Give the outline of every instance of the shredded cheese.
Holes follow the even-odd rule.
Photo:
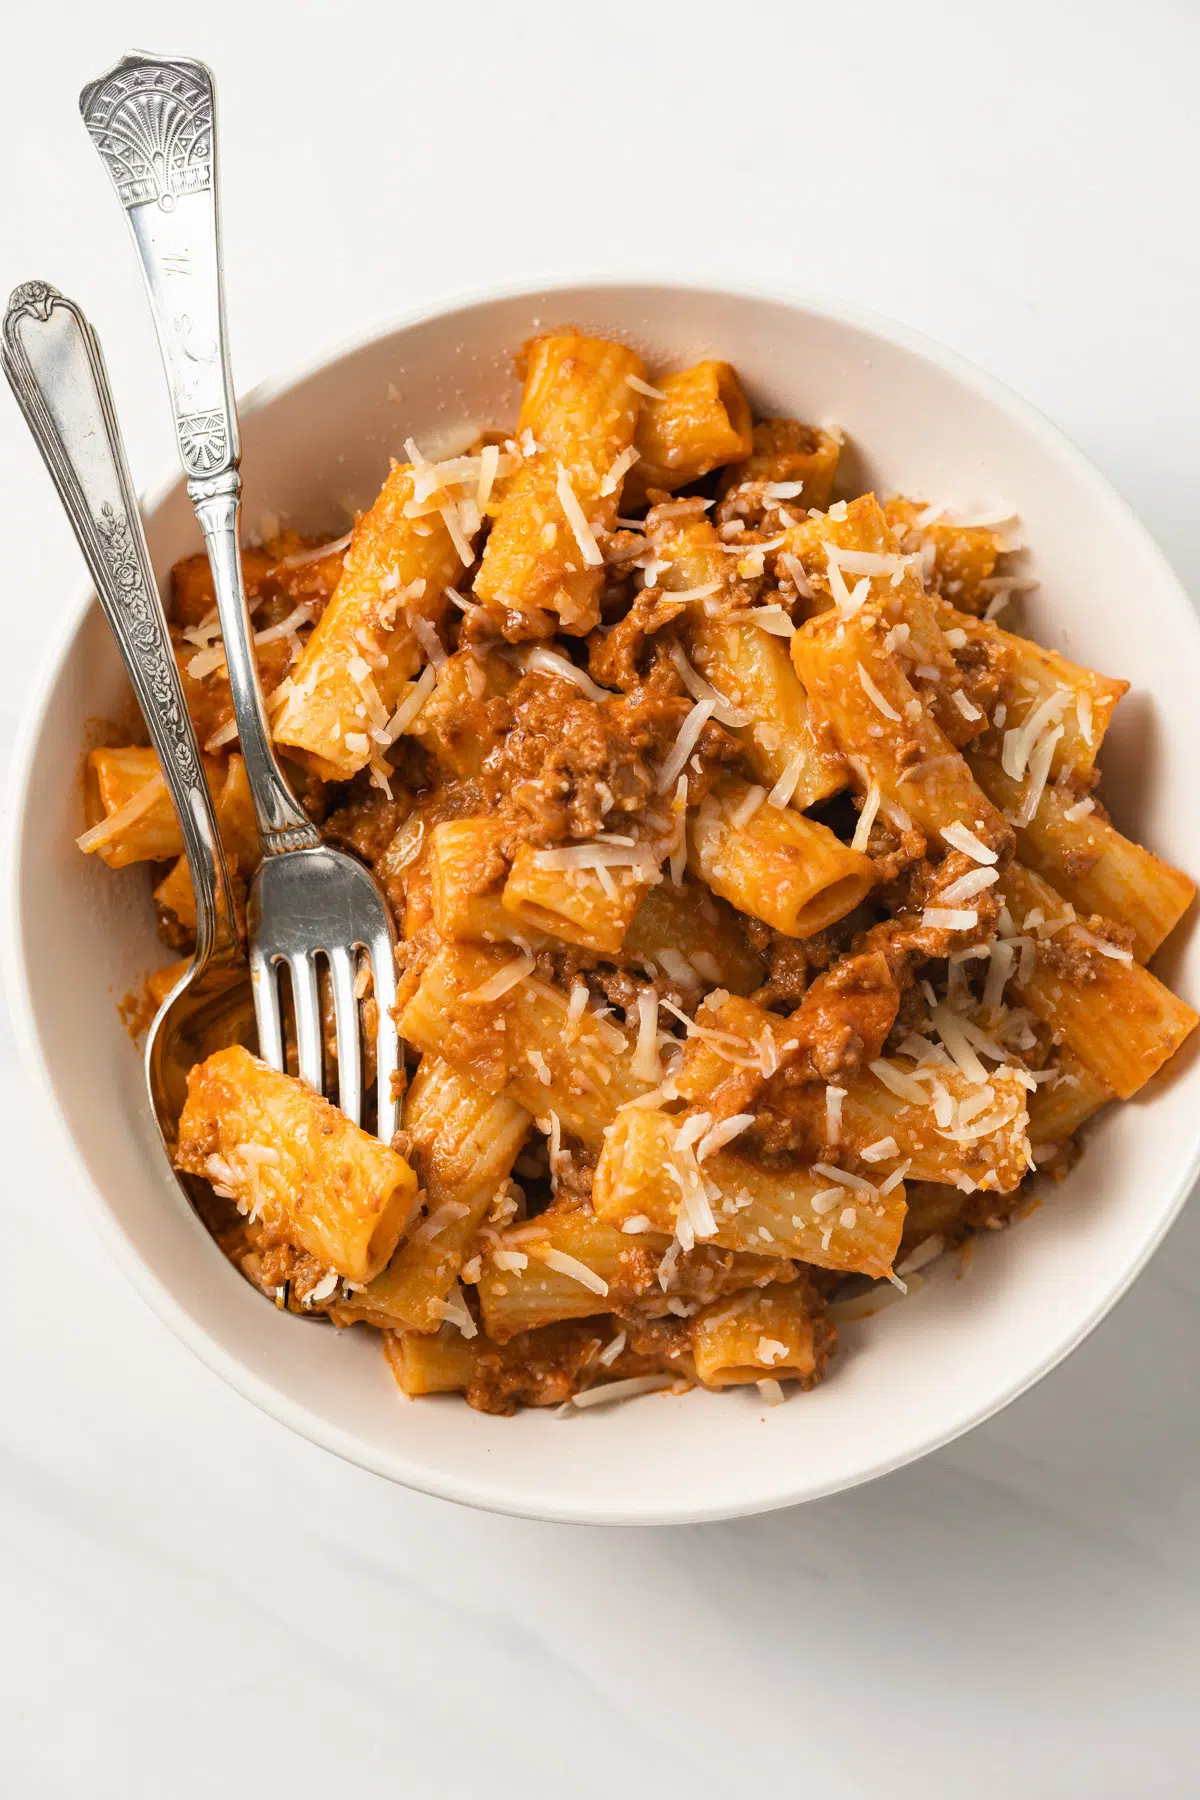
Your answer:
[[[590,676],[567,656],[538,645],[522,652],[521,662],[526,671],[555,676],[573,683],[593,702],[602,703],[613,698],[612,693],[594,682]]]
[[[162,771],[158,770],[119,808],[76,839],[77,847],[85,853],[92,853],[133,825],[166,794],[166,784]]]
[[[857,668],[859,680],[864,692],[872,703],[886,718],[897,723],[901,722],[901,716],[891,705],[879,689],[862,663],[858,661]]]
[[[782,810],[787,808],[793,798],[807,759],[805,750],[801,747],[787,762],[782,773],[767,797],[767,803],[774,808]]]
[[[957,821],[941,829],[941,835],[947,843],[981,864],[990,866],[998,862],[997,853],[989,848],[983,841],[962,822]]]
[[[666,792],[681,774],[700,737],[705,725],[716,710],[715,702],[710,699],[697,701],[682,724],[675,743],[659,772],[656,790],[661,793]]]
[[[702,1164],[709,1155],[722,1148],[754,1123],[755,1114],[743,1113],[731,1116],[708,1129],[696,1145],[696,1161]]]
[[[974,928],[978,923],[978,912],[973,910],[938,907],[926,907],[922,914],[922,924],[930,928],[952,930],[966,930]]]
[[[998,881],[999,877],[998,869],[991,867],[982,867],[968,872],[952,883],[943,891],[939,898],[946,906],[953,907],[973,897]]]
[[[603,566],[604,558],[595,536],[571,484],[569,475],[562,463],[558,461],[557,470],[556,495],[574,535],[584,563],[591,567]]]
[[[405,697],[387,722],[385,729],[391,742],[408,730],[415,721],[435,687],[437,678],[437,670],[430,663],[415,681],[408,684]]]
[[[535,966],[535,960],[531,953],[522,952],[519,956],[507,963],[481,984],[463,996],[468,1003],[485,1003],[498,999],[527,978]]]
[[[617,1381],[601,1383],[573,1395],[570,1404],[581,1409],[604,1404],[619,1403],[672,1386],[675,1378],[666,1372],[633,1377]]]
[[[618,455],[601,482],[599,491],[601,496],[606,497],[616,492],[627,471],[638,460],[639,452],[630,445]]]
[[[710,700],[714,703],[713,715],[721,723],[732,728],[744,727],[752,722],[754,714],[735,707],[703,678],[689,660],[681,645],[677,642],[671,645],[670,656],[685,688],[695,700]]]
[[[870,834],[881,805],[881,793],[877,782],[872,779],[863,802],[851,843],[852,850],[864,854],[869,847]]]
[[[597,1295],[606,1296],[609,1291],[609,1284],[583,1262],[567,1253],[550,1246],[530,1246],[531,1253],[548,1267],[574,1281]]]

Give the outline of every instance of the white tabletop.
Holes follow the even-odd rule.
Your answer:
[[[550,1527],[474,1514],[392,1488],[290,1435],[226,1390],[143,1309],[82,1224],[74,1177],[6,1033],[1,1043],[5,1375],[0,1393],[0,1792],[15,1799],[315,1795],[350,1782],[359,1793],[464,1798],[752,1793],[774,1775],[799,1793],[1112,1800],[1200,1791],[1195,1715],[1200,1502],[1200,1211],[1186,1215],[1128,1299],[1063,1369],[970,1438],[883,1482],[794,1512],[723,1525],[646,1532]],[[163,8],[128,0],[15,9],[0,122],[7,207],[0,284],[42,276],[82,301],[101,332],[139,483],[158,476],[172,452],[165,396],[124,224],[75,112],[75,91],[129,46],[185,49],[215,64],[221,83],[227,265],[240,387],[392,312],[492,281],[604,271],[700,274],[822,289],[894,315],[984,364],[1054,416],[1133,503],[1194,591],[1199,587],[1196,230],[1183,179],[1198,163],[1198,14],[1177,0],[975,3],[970,0],[746,0],[735,8],[701,0],[285,6],[261,0],[211,0],[161,44]],[[5,601],[0,731],[7,752],[28,684],[80,574],[74,546],[13,408],[0,396]]]

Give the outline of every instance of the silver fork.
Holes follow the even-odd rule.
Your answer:
[[[264,856],[247,898],[251,975],[261,1054],[279,1069],[285,1065],[278,969],[288,969],[294,1009],[300,1076],[318,1091],[325,1089],[318,957],[328,963],[336,1033],[339,1107],[356,1122],[361,1119],[363,1082],[356,981],[358,953],[369,959],[377,1007],[378,1133],[387,1142],[397,1128],[399,1044],[392,1014],[396,993],[394,925],[384,897],[369,870],[347,854],[325,845],[286,782],[273,750],[255,659],[239,555],[240,455],[236,408],[226,344],[218,215],[215,100],[212,72],[202,63],[134,52],[81,92],[80,111],[126,213],[146,283],[170,390],[179,451],[212,569],[235,716]]]

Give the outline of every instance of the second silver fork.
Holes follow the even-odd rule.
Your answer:
[[[277,970],[287,967],[293,999],[300,1075],[319,1092],[326,1087],[318,958],[328,963],[336,1034],[339,1106],[354,1121],[362,1120],[363,1079],[356,977],[359,954],[368,957],[377,1007],[378,1135],[387,1142],[397,1129],[399,1044],[392,1013],[396,995],[395,929],[387,903],[369,870],[349,855],[324,844],[289,787],[274,754],[255,660],[239,550],[240,479],[238,422],[226,347],[217,196],[215,93],[211,72],[200,62],[131,53],[81,93],[80,111],[125,209],[147,287],[169,385],[179,451],[212,570],[235,716],[262,847],[262,861],[251,886],[247,911],[252,983],[261,1054],[277,1067],[284,1068],[284,1038]]]

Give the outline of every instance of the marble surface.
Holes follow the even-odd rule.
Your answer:
[[[142,1308],[83,1225],[69,1165],[7,1027],[0,1039],[0,1220],[8,1278],[0,1318],[0,1794],[16,1800],[317,1794],[349,1780],[362,1792],[437,1797],[751,1793],[768,1778],[843,1800],[895,1795],[1166,1800],[1200,1791],[1195,1715],[1200,1509],[1195,1370],[1200,1364],[1200,1210],[1185,1215],[1133,1292],[1071,1361],[1005,1414],[941,1454],[877,1484],[790,1514],[652,1533],[551,1527],[478,1515],[391,1488],[293,1437],[223,1388]],[[240,386],[396,310],[493,280],[608,270],[699,273],[814,286],[891,313],[991,367],[1062,423],[1131,501],[1196,592],[1200,570],[1196,505],[1197,251],[1178,183],[1200,150],[1194,95],[1200,16],[1186,4],[876,3],[581,5],[572,0],[418,7],[210,2],[192,25],[148,3],[15,11],[1,130],[6,196],[1,283],[42,275],[82,300],[101,331],[139,482],[157,476],[171,453],[166,407],[132,257],[105,181],[75,116],[75,91],[127,46],[169,42],[212,60],[222,81],[229,297]],[[0,491],[4,496],[6,675],[0,699],[3,750],[79,574],[75,550],[7,398],[0,399]]]

